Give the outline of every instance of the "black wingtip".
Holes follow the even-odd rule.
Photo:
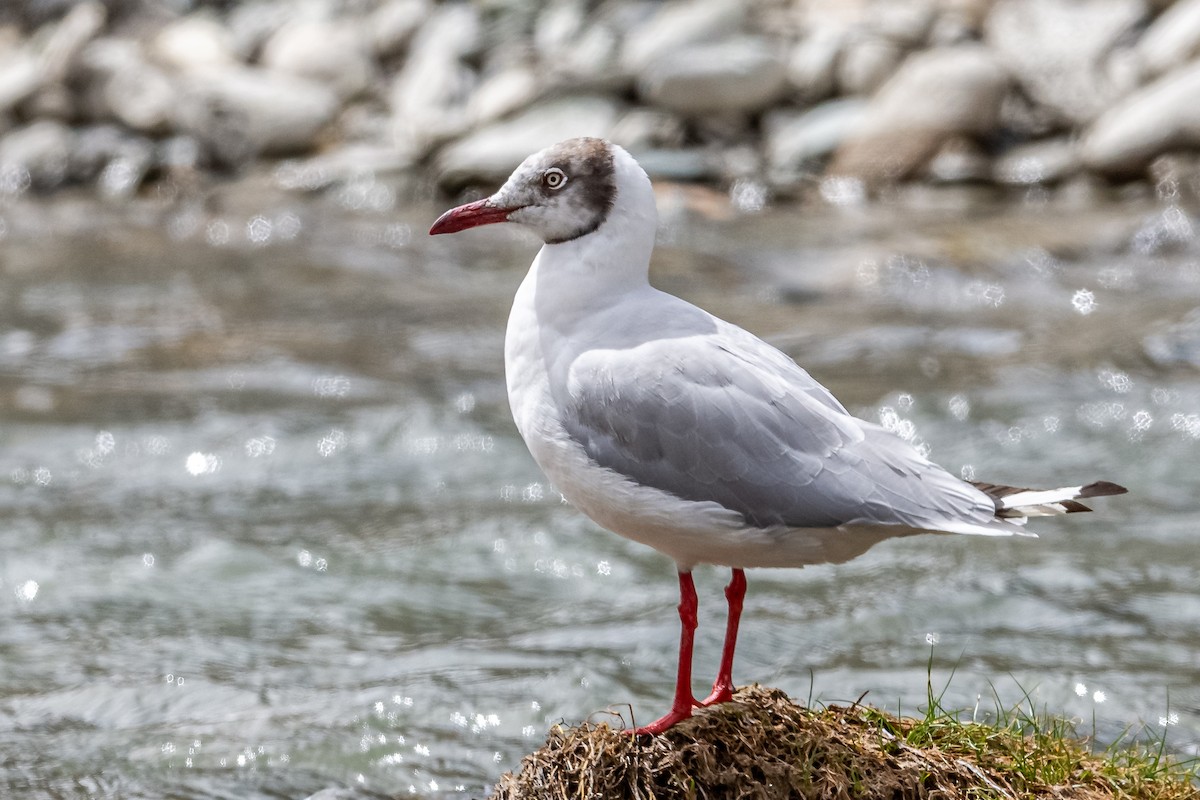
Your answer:
[[[1082,487],[1077,497],[1084,498],[1107,496],[1124,494],[1128,492],[1127,488],[1111,482],[1105,481],[1096,481]]]

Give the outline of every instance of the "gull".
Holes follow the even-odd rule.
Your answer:
[[[961,481],[885,428],[852,416],[832,394],[786,355],[747,331],[650,285],[648,275],[658,219],[651,181],[629,152],[603,139],[577,137],[530,155],[492,196],[451,209],[436,219],[429,234],[448,234],[483,225],[513,221],[535,232],[544,242],[515,296],[505,338],[505,378],[513,419],[533,458],[567,501],[603,527],[673,558],[679,574],[681,632],[675,694],[670,711],[633,734],[659,734],[692,714],[694,707],[730,701],[733,694],[732,666],[746,585],[744,569],[846,562],[884,539],[927,532],[1000,536],[1023,534],[1026,518],[1090,510],[1079,499],[1124,493],[1127,489],[1104,480],[1050,491]],[[692,695],[691,670],[698,599],[690,572],[700,563],[731,567],[726,634],[713,691],[702,701]]]

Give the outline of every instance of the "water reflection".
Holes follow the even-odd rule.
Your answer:
[[[56,217],[7,209],[0,328],[0,554],[0,753],[0,792],[43,798],[97,791],[213,797],[305,796],[334,782],[366,792],[472,797],[540,740],[551,723],[602,714],[653,716],[671,694],[676,627],[671,566],[653,552],[600,531],[569,508],[533,465],[510,424],[500,358],[507,305],[534,248],[516,232],[432,242],[418,235],[430,213],[370,211],[381,203],[364,183],[330,205],[256,203],[209,212],[181,207],[147,228],[96,215],[91,233],[34,240]],[[677,208],[655,271],[661,284],[782,344],[861,415],[894,430],[964,477],[1040,484],[1111,476],[1133,490],[1095,515],[1037,524],[1038,541],[925,537],[890,543],[840,567],[752,573],[736,676],[828,702],[858,698],[915,711],[924,699],[930,646],[946,703],[986,715],[993,696],[1092,720],[1101,742],[1142,721],[1171,726],[1172,743],[1186,750],[1200,743],[1200,605],[1195,596],[1196,464],[1200,435],[1199,351],[1184,322],[1200,299],[1196,245],[1171,207],[1110,209],[1087,214],[918,215],[857,207],[853,186],[827,187],[844,205],[831,211],[762,209],[729,222],[696,221]],[[715,671],[723,627],[722,573],[701,569],[697,675]],[[754,185],[744,185],[740,202],[754,210]]]

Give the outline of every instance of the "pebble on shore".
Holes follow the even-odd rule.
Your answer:
[[[556,139],[585,134],[608,136],[641,154],[655,176],[731,187],[752,182],[774,197],[829,197],[828,180],[857,183],[856,199],[894,182],[968,183],[1004,191],[1065,183],[1084,175],[1110,182],[1150,180],[1164,154],[1176,169],[1193,169],[1200,146],[1200,0],[863,0],[859,2],[696,0],[482,4],[425,0],[364,0],[360,2],[261,0],[236,4],[83,1],[75,3],[16,2],[0,12],[0,169],[8,195],[85,184],[110,197],[127,197],[176,173],[181,152],[195,175],[219,177],[287,159],[288,173],[304,174],[308,161],[352,176],[384,163],[390,176],[452,192],[502,179],[521,157]]]

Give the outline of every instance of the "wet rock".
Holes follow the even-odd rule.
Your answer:
[[[322,131],[334,118],[338,109],[338,99],[331,89],[308,80],[259,69],[239,67],[229,69],[197,71],[182,77],[175,118],[177,129],[193,136],[207,147],[223,164],[236,165],[248,158],[259,155],[286,155],[311,149]]]
[[[991,160],[978,144],[969,139],[958,137],[946,141],[930,160],[925,171],[926,176],[935,184],[955,184],[988,181],[992,175],[992,167]]]
[[[1187,62],[1200,52],[1200,0],[1179,0],[1164,11],[1145,31],[1135,47],[1142,69],[1147,76],[1155,77]]]
[[[918,47],[925,42],[937,18],[937,10],[932,0],[905,0],[900,2],[874,3],[870,25],[871,32],[888,39],[906,48]]]
[[[861,124],[868,104],[864,99],[850,98],[829,101],[803,112],[789,111],[769,112],[764,121],[764,144],[769,180],[775,184],[790,184],[820,171],[820,164],[835,151]]]
[[[186,71],[232,65],[237,62],[233,40],[228,30],[216,20],[207,15],[193,14],[167,24],[150,40],[148,47],[149,56],[158,64],[175,70]]]
[[[39,60],[31,53],[21,50],[16,50],[0,55],[0,113],[5,113],[31,96],[41,86],[42,80]]]
[[[274,32],[296,19],[297,12],[296,4],[287,0],[253,0],[249,2],[236,4],[224,22],[239,60],[245,62],[253,61],[258,55],[263,45]]]
[[[655,61],[691,45],[724,39],[744,28],[747,16],[746,4],[735,0],[702,0],[695,2],[675,1],[661,7],[652,17],[633,29],[625,41],[622,53],[622,63],[633,74],[641,73]]]
[[[650,104],[686,115],[703,115],[726,112],[747,112],[762,109],[781,98],[787,89],[786,66],[782,52],[770,42],[760,37],[743,36],[709,44],[689,45],[657,59],[641,72],[638,81],[639,95]]]
[[[854,176],[872,182],[903,179],[922,167],[943,143],[956,136],[970,136],[985,133],[994,127],[1002,98],[1008,87],[1008,76],[988,50],[978,45],[966,45],[959,47],[925,52],[910,57],[870,102],[860,126],[838,152],[830,169],[833,174]]]
[[[431,4],[429,0],[391,0],[379,6],[365,21],[365,32],[376,57],[380,59],[389,59],[400,55],[405,51],[416,32],[431,13]]]
[[[1071,125],[1085,124],[1093,120],[1132,86],[1110,74],[1104,67],[1118,43],[1132,32],[1148,10],[1143,0],[1000,0],[989,14],[985,27],[986,41],[1024,90],[1037,101],[1056,111],[1062,121]]]
[[[421,155],[446,140],[462,135],[468,130],[470,121],[467,105],[477,82],[475,74],[465,61],[482,46],[481,21],[474,5],[441,5],[414,37],[405,66],[396,79],[391,90],[391,104],[397,141],[403,147]]]
[[[45,190],[59,187],[67,177],[74,137],[73,131],[65,125],[56,121],[42,120],[8,132],[0,141],[0,166],[6,172],[13,168],[27,172],[32,187]]]
[[[837,82],[842,94],[853,95],[871,95],[894,73],[904,54],[901,48],[893,42],[879,37],[869,37],[846,43],[837,68]]]
[[[68,177],[73,181],[82,182],[89,181],[96,177],[108,162],[123,150],[131,135],[121,126],[109,123],[84,127],[77,132],[69,159]]]
[[[435,159],[439,185],[452,190],[474,183],[494,184],[505,179],[520,162],[531,153],[567,138],[578,136],[608,137],[618,117],[617,103],[607,98],[587,96],[560,99],[536,105],[514,118],[485,127],[444,148]]]
[[[412,160],[404,153],[392,146],[368,144],[353,144],[306,159],[284,161],[273,171],[278,186],[291,191],[315,191],[360,178],[365,175],[375,177],[387,176],[393,177],[413,166]]]
[[[1016,186],[1050,184],[1058,183],[1076,174],[1082,166],[1078,148],[1073,141],[1064,136],[1020,145],[1012,148],[996,159],[992,175],[998,183]]]
[[[841,30],[830,26],[814,29],[793,48],[787,62],[787,77],[790,85],[800,101],[809,103],[819,101],[833,94],[836,86],[836,69],[845,36]]]
[[[718,180],[724,173],[722,160],[718,154],[708,149],[694,147],[679,149],[653,149],[637,151],[636,156],[639,163],[652,179],[658,180],[693,183]]]
[[[1200,63],[1195,63],[1159,79],[1125,98],[1096,121],[1081,142],[1080,151],[1083,162],[1087,168],[1106,174],[1126,177],[1142,173],[1155,156],[1173,149],[1200,146]]]
[[[602,10],[592,15],[583,1],[550,4],[539,16],[534,29],[533,45],[540,64],[550,83],[570,87],[575,91],[588,90],[623,91],[632,84],[632,72],[619,63],[619,47],[623,35],[613,15]]]
[[[361,95],[371,84],[377,72],[368,42],[361,27],[350,22],[302,21],[289,24],[275,32],[264,44],[260,60],[263,66],[330,86],[343,100]]]
[[[630,151],[641,151],[662,148],[675,148],[682,147],[686,139],[687,130],[684,121],[679,117],[664,111],[642,108],[635,108],[626,112],[615,124],[608,138]]]
[[[163,70],[147,61],[138,42],[124,39],[104,39],[93,43],[85,52],[81,60],[95,90],[87,96],[91,104],[90,115],[96,118],[117,120],[135,131],[154,134],[163,133],[172,126],[177,110],[178,88],[174,80]]]
[[[85,46],[101,32],[107,19],[106,8],[98,2],[91,1],[74,4],[71,9],[56,25],[46,39],[40,54],[41,75],[43,84],[57,83],[66,79]]]
[[[470,98],[468,105],[468,113],[473,124],[478,125],[491,122],[527,106],[537,98],[541,91],[541,86],[537,74],[530,68],[523,66],[515,66],[500,71],[483,80]]]

